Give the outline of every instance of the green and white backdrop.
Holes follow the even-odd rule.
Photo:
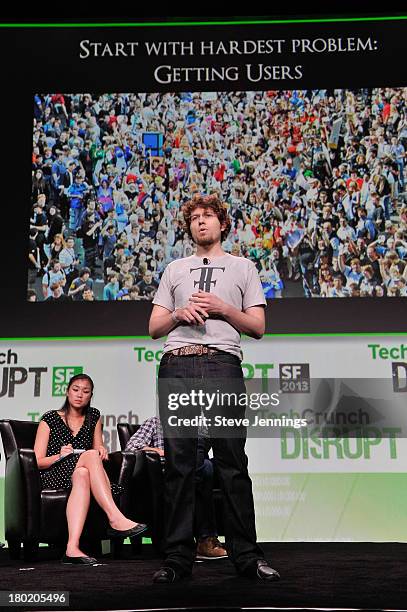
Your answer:
[[[316,444],[314,451],[298,436],[285,442],[276,437],[249,438],[246,446],[254,490],[259,541],[407,541],[407,484],[406,467],[407,450],[404,438],[387,438],[363,439],[355,448],[352,444],[324,446]],[[38,420],[45,411],[58,408],[62,404],[67,382],[73,374],[83,371],[90,374],[96,383],[93,404],[103,413],[105,442],[111,452],[119,448],[115,424],[120,421],[141,422],[156,411],[156,376],[162,345],[148,338],[133,337],[129,338],[9,339],[0,341],[0,418]],[[313,378],[332,380],[340,378],[396,379],[394,401],[401,402],[406,395],[407,348],[406,335],[360,336],[266,336],[261,342],[243,339],[245,377],[263,378],[296,377],[301,370]],[[2,456],[0,488],[0,540],[4,538],[3,512],[4,482],[4,460]],[[301,402],[300,393],[295,400]]]

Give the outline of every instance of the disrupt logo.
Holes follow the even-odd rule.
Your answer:
[[[70,379],[75,375],[83,373],[83,366],[58,366],[53,368],[52,381],[52,396],[54,397],[65,396],[68,384]]]
[[[16,387],[25,383],[32,384],[33,392],[33,397],[39,397],[41,392],[41,387],[42,375],[48,371],[48,367],[32,366],[27,368],[18,365],[18,354],[10,349],[6,352],[0,352],[0,367],[0,397],[14,397],[15,393]]]
[[[390,459],[397,459],[397,441],[402,435],[401,428],[379,428],[367,426],[360,429],[356,437],[334,435],[334,428],[325,428],[321,427],[311,428],[305,428],[300,431],[293,428],[285,428],[281,430],[281,459],[316,459],[320,460],[341,459],[365,459],[369,460],[381,455],[379,450],[375,452],[375,448],[380,446],[386,450]]]
[[[280,388],[282,393],[310,393],[310,367],[308,363],[299,363],[295,364],[279,364],[279,372]]]

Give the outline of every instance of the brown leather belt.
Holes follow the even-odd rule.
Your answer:
[[[209,354],[209,355],[220,352],[217,349],[211,348],[206,345],[200,344],[194,344],[192,345],[188,345],[180,347],[180,348],[169,351],[169,353],[176,356],[197,355]]]

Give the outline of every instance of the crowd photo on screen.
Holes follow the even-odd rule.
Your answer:
[[[93,301],[152,300],[167,263],[194,254],[196,248],[184,227],[182,205],[196,193],[217,193],[228,208],[233,227],[221,247],[230,254],[251,259],[257,266],[266,298],[394,297],[407,296],[407,210],[405,166],[407,147],[407,88],[377,88],[364,89],[303,90],[179,93],[52,93],[35,95],[33,139],[27,297],[29,301]]]

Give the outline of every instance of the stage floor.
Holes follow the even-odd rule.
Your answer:
[[[152,584],[151,576],[161,565],[160,559],[154,557],[151,546],[145,545],[140,555],[132,556],[130,546],[124,546],[124,558],[119,560],[104,557],[100,559],[100,565],[87,567],[63,566],[55,556],[55,551],[43,547],[36,562],[10,561],[6,550],[0,550],[0,591],[68,591],[70,595],[69,610],[131,610],[177,608],[235,608],[303,609],[307,608],[397,610],[407,610],[407,544],[395,543],[297,543],[262,544],[268,559],[281,574],[281,581],[270,584],[236,576],[228,559],[195,563],[193,579],[166,586]],[[24,610],[40,609],[27,606]],[[62,610],[67,608],[50,608]]]

